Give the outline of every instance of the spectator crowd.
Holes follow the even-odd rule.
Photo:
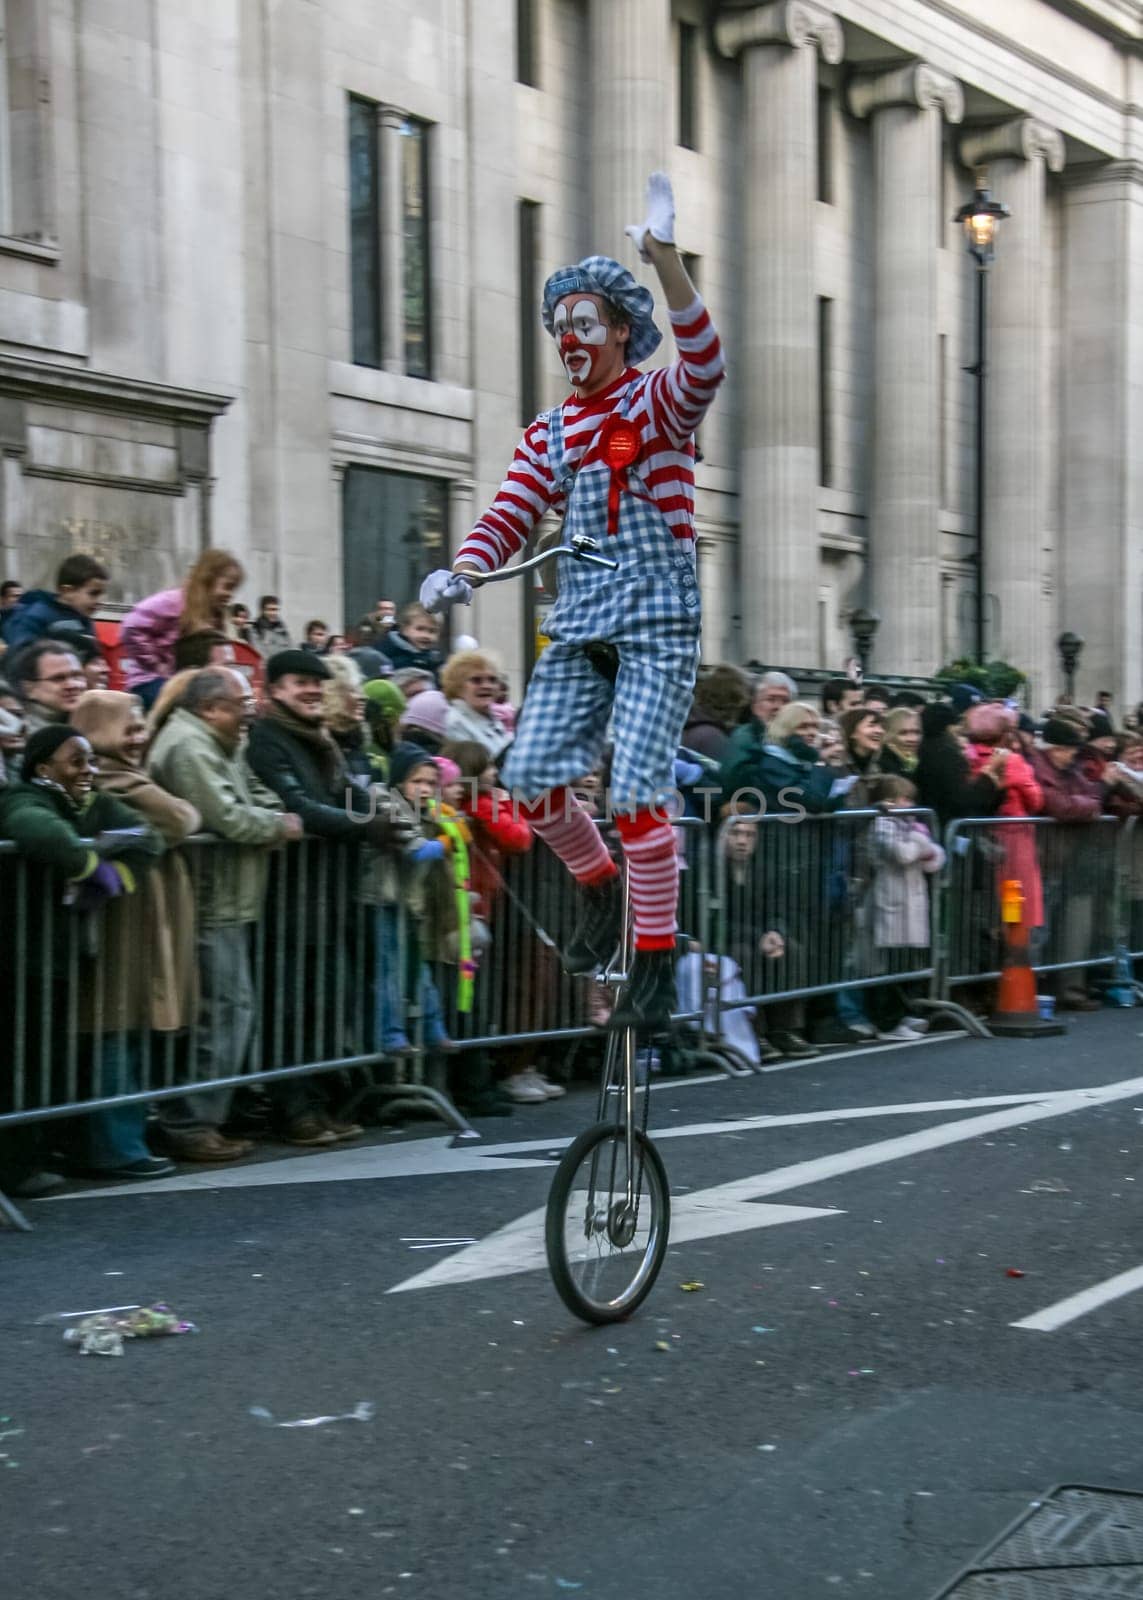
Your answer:
[[[20,1019],[20,1081],[0,1082],[0,1114],[20,1107],[28,1083],[66,1100],[126,1096],[162,1068],[178,1095],[111,1106],[72,1121],[0,1129],[0,1189],[35,1195],[61,1181],[57,1171],[115,1181],[164,1176],[179,1162],[230,1162],[250,1155],[256,1137],[317,1150],[360,1137],[361,1084],[338,1070],[240,1084],[246,1072],[376,1053],[396,1061],[423,1052],[463,1110],[490,1115],[564,1094],[565,1062],[536,1046],[462,1050],[465,1039],[495,1036],[505,1008],[535,1034],[553,1025],[567,889],[497,780],[514,733],[516,709],[496,658],[465,637],[445,656],[439,622],[419,605],[382,600],[343,634],[314,617],[295,639],[273,594],[251,609],[236,599],[246,575],[232,554],[208,549],[179,586],[147,597],[123,618],[114,647],[96,630],[110,575],[100,560],[79,553],[62,562],[51,591],[0,585],[0,837],[0,877],[23,886],[19,960],[2,964],[5,1014]],[[959,818],[1004,818],[991,856],[973,868],[987,900],[1000,878],[1019,878],[1033,931],[1051,921],[1033,817],[1078,824],[1143,812],[1143,729],[1133,715],[1117,730],[1106,695],[1094,710],[1058,703],[1039,721],[962,683],[937,697],[838,678],[805,697],[787,675],[720,664],[702,670],[679,751],[671,806],[685,868],[704,830],[718,841],[717,916],[697,872],[683,871],[678,975],[683,1010],[705,1015],[728,1051],[750,1065],[876,1040],[914,1041],[926,1030],[911,972],[928,964],[931,877],[944,867],[943,831]],[[1056,977],[1059,1005],[1093,1008],[1078,947]],[[597,772],[583,773],[578,795],[608,825],[607,754]],[[826,966],[880,977],[801,999],[821,984]],[[590,987],[586,1018],[606,1022],[606,993]]]

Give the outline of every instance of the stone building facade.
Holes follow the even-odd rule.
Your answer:
[[[981,167],[1010,211],[991,273],[984,575],[988,650],[1030,670],[1037,702],[1059,687],[1053,640],[1066,627],[1087,638],[1078,689],[1139,699],[1143,681],[1143,2],[1126,0],[303,0],[0,0],[0,534],[4,573],[41,583],[68,548],[104,550],[114,570],[116,604],[176,580],[204,542],[234,548],[248,567],[247,598],[278,591],[296,628],[310,616],[352,620],[382,594],[407,599],[421,570],[443,561],[495,490],[525,418],[561,396],[560,370],[535,314],[538,289],[550,267],[598,248],[624,256],[623,223],[640,218],[646,172],[665,165],[679,196],[679,239],[728,344],[731,375],[701,435],[697,503],[707,656],[837,666],[849,652],[848,612],[863,604],[881,614],[873,670],[926,673],[971,644],[974,622],[973,269],[953,219]],[[534,597],[509,584],[483,593],[465,622],[519,674],[532,647]]]

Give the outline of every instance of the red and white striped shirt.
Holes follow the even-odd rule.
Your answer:
[[[725,371],[720,341],[706,308],[697,294],[689,308],[669,314],[680,358],[672,365],[642,374],[630,367],[606,389],[583,402],[572,395],[563,404],[565,465],[573,471],[599,459],[598,436],[602,423],[616,408],[634,380],[626,415],[640,427],[641,440],[638,473],[677,539],[694,541],[694,434],[712,402]],[[547,415],[543,414],[527,428],[494,502],[465,540],[456,559],[469,561],[481,571],[496,571],[523,547],[537,522],[550,509],[562,514],[565,499],[554,478],[549,461]]]

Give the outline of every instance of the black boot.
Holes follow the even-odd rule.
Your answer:
[[[579,911],[574,931],[562,957],[565,970],[572,974],[588,973],[605,966],[612,959],[619,945],[622,928],[622,882],[620,874],[616,873],[601,882],[578,886]]]
[[[636,951],[629,978],[611,1019],[611,1026],[615,1028],[633,1027],[642,1029],[664,1027],[669,1024],[672,1013],[677,1007],[677,993],[675,979],[675,949],[664,950]]]

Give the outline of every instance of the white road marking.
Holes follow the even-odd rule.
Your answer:
[[[1124,1272],[1047,1307],[1041,1311],[1011,1324],[1015,1328],[1049,1333],[1117,1299],[1143,1288],[1143,1267],[1138,1267]]]
[[[534,1159],[503,1156],[480,1146],[465,1145],[452,1150],[448,1136],[395,1144],[366,1145],[311,1155],[288,1157],[218,1170],[184,1172],[168,1179],[46,1196],[45,1201],[60,1202],[134,1194],[210,1191],[238,1188],[521,1169],[534,1169],[538,1164]]]
[[[397,1144],[376,1144],[225,1168],[183,1172],[169,1179],[74,1191],[45,1197],[44,1203],[130,1195],[372,1179],[529,1169],[546,1164],[526,1157],[529,1151],[562,1151],[572,1143],[573,1136],[451,1147],[451,1136],[438,1136]],[[871,1118],[1044,1102],[1068,1091],[851,1107],[783,1115],[762,1114],[731,1120],[694,1123],[654,1130],[655,1141]]]
[[[386,1292],[393,1293],[504,1276],[539,1268],[547,1264],[544,1237],[545,1207],[518,1218],[473,1246],[406,1280]],[[836,1209],[780,1205],[758,1205],[710,1200],[717,1190],[672,1198],[670,1234],[671,1244],[840,1214]]]
[[[1143,1093],[1143,1076],[1091,1089],[1058,1091],[1036,1103],[1024,1103],[814,1159],[722,1184],[679,1199],[672,1204],[678,1212],[714,1215],[730,1206],[729,1217],[741,1216],[738,1206],[844,1175],[938,1149],[995,1132],[1108,1104]],[[388,1292],[532,1270],[544,1263],[543,1228],[544,1210],[540,1209],[520,1218],[412,1280],[405,1280]],[[710,1237],[720,1230],[703,1226],[703,1231],[689,1237]],[[679,1238],[672,1218],[672,1238]],[[728,1231],[739,1231],[744,1221]]]
[[[921,1115],[945,1111],[964,1111],[984,1107],[1038,1104],[1073,1091],[1050,1091],[1046,1093],[954,1099],[827,1109],[819,1111],[787,1114],[758,1114],[754,1116],[650,1129],[655,1141],[684,1137],[694,1137],[744,1131],[754,1131],[891,1116]],[[482,1147],[491,1155],[506,1154],[511,1151],[560,1149],[569,1146],[573,1139],[567,1138],[524,1141]]]

